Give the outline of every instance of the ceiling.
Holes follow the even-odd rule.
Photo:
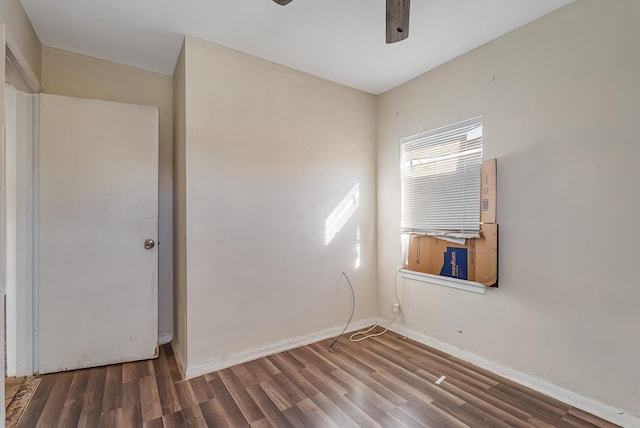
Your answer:
[[[381,93],[552,11],[572,0],[414,0],[411,5],[409,39],[393,44],[385,44],[385,0],[295,0],[287,6],[279,6],[271,0],[106,0],[97,1],[76,0],[21,0],[24,7],[42,43],[49,46],[165,74],[172,74],[185,33],[317,76],[374,94]]]

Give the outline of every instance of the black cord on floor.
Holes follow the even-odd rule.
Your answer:
[[[352,297],[352,308],[351,313],[349,319],[342,332],[336,337],[328,348],[331,353],[332,349],[332,348],[339,339],[346,331],[352,320],[354,314],[355,308],[355,296],[353,287],[349,278],[345,272],[344,271],[340,274],[345,277],[349,285]]]

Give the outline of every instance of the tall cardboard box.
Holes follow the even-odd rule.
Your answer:
[[[497,189],[497,159],[484,160],[481,165],[481,196],[480,219],[480,223],[496,223],[496,211]]]
[[[497,286],[498,260],[497,248],[498,244],[498,224],[481,224],[480,238],[467,239],[465,244],[457,244],[433,237],[417,235],[411,235],[409,243],[408,266],[409,270],[477,282],[487,286]]]
[[[476,241],[476,272],[475,281],[487,286],[498,286],[498,224],[481,224],[481,237],[473,240]]]

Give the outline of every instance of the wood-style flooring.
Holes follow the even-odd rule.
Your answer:
[[[130,363],[42,376],[40,385],[19,423],[18,427],[247,427],[492,427],[611,427],[615,425],[436,350],[389,332],[383,336],[353,344],[345,336],[335,345],[332,352],[328,351],[329,340],[291,350],[189,380],[181,379],[171,348],[164,345],[157,360]],[[433,383],[443,375],[447,377],[439,386]]]

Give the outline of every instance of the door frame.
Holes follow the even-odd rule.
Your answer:
[[[10,329],[15,338],[15,349],[7,349],[7,355],[12,354],[13,365],[6,368],[14,374],[20,376],[36,374],[38,365],[38,343],[37,336],[38,316],[37,247],[37,231],[38,161],[37,157],[38,151],[37,119],[38,109],[38,99],[36,95],[40,89],[39,81],[8,29],[3,25],[4,33],[5,60],[2,65],[2,86],[1,91],[3,107],[2,126],[6,126],[6,113],[4,109],[5,95],[4,82],[9,79],[12,85],[19,91],[32,95],[31,148],[31,155],[23,162],[32,173],[25,179],[30,188],[27,194],[31,193],[30,198],[25,201],[25,210],[31,213],[31,218],[26,227],[29,233],[17,235],[17,246],[28,250],[22,270],[28,269],[31,274],[26,289],[21,290],[13,289],[14,295],[19,296],[16,300],[16,305],[0,315],[4,324],[5,320],[8,333]],[[3,293],[6,293],[7,262],[7,220],[5,216],[6,209],[5,178],[3,173],[1,190],[2,194],[2,269]],[[6,142],[2,132],[2,159],[3,171],[7,170],[9,159],[5,158]],[[14,171],[19,168],[14,159]],[[3,370],[6,362],[3,354]]]
[[[21,85],[16,87],[21,91],[36,94],[40,92],[40,84],[38,78],[31,68],[26,58],[12,36],[9,30],[5,28],[5,60],[9,60],[17,73],[16,78],[21,80]],[[2,83],[4,83],[6,76],[4,76]]]
[[[6,273],[5,264],[6,260],[5,253],[6,244],[5,229],[5,220],[4,216],[5,208],[4,174],[0,174],[0,270],[1,294],[4,300],[4,294],[6,278]],[[5,130],[4,92],[5,70],[5,61],[0,62],[0,82],[4,83],[0,87],[0,98],[2,102],[0,106],[0,164],[5,171],[5,159],[4,155],[5,149]],[[2,364],[0,364],[0,399],[4,404],[5,396],[5,358],[3,353],[1,358]],[[5,53],[7,49],[5,42],[5,24],[0,21],[0,46],[3,46]],[[4,304],[0,304],[0,331],[4,331],[5,320],[4,309]],[[0,421],[4,421],[6,416],[5,405],[0,408]],[[4,334],[0,334],[0,345],[4,350]],[[3,422],[0,422],[1,427]]]
[[[5,310],[6,332],[6,364],[7,376],[28,376],[34,374],[34,363],[38,359],[33,347],[37,345],[34,329],[37,325],[36,319],[37,290],[33,280],[37,277],[37,237],[34,233],[37,229],[37,171],[34,167],[37,163],[37,142],[35,137],[38,102],[38,96],[20,91],[11,84],[5,84],[5,197],[6,269]]]

